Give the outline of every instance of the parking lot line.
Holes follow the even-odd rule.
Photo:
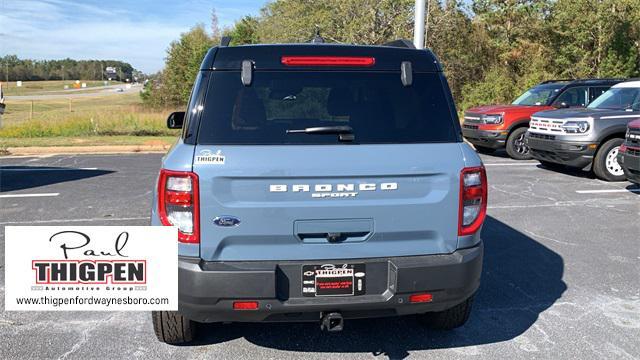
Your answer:
[[[535,166],[539,165],[539,162],[532,162],[522,163],[518,162],[520,163],[486,163],[483,165],[488,166]]]
[[[59,193],[40,193],[38,194],[6,194],[0,195],[0,198],[17,198],[36,197],[50,197],[59,196]]]
[[[589,194],[610,193],[623,193],[627,192],[640,193],[640,188],[636,188],[638,189],[611,189],[591,190],[576,190],[576,193],[583,194]]]
[[[83,222],[106,221],[124,221],[143,220],[147,220],[151,217],[134,217],[114,218],[110,218],[95,218],[73,219],[62,219],[42,220],[18,221],[0,222],[0,225],[23,224],[35,224],[58,223],[64,223]]]
[[[86,168],[0,168],[0,172],[6,171],[19,172],[29,172],[50,171],[79,171],[98,170],[98,168],[92,167],[88,167]]]

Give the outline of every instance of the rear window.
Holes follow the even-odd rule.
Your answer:
[[[251,86],[243,86],[240,79],[240,73],[235,71],[219,71],[212,74],[202,115],[198,138],[200,144],[339,144],[338,135],[332,134],[323,135],[298,133],[287,133],[287,130],[297,130],[314,127],[333,126],[351,126],[355,139],[353,143],[369,144],[449,142],[458,141],[451,110],[439,73],[414,73],[412,86],[406,87],[401,84],[400,73],[382,72],[284,71],[255,71]]]

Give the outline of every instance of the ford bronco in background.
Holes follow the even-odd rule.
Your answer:
[[[529,125],[530,116],[537,111],[566,108],[584,107],[615,84],[622,81],[622,79],[587,79],[583,80],[554,80],[546,81],[530,89],[520,96],[510,105],[493,105],[476,107],[467,110],[464,116],[463,135],[480,153],[490,153],[499,148],[505,148],[509,156],[514,159],[521,160],[530,159],[529,149],[524,141],[524,137]]]
[[[180,343],[193,339],[196,322],[317,322],[327,331],[341,331],[344,319],[417,314],[430,326],[447,330],[463,325],[468,318],[481,275],[483,248],[480,233],[487,207],[487,178],[479,156],[462,139],[460,126],[447,81],[435,56],[429,50],[416,50],[397,42],[395,46],[366,46],[315,44],[220,46],[210,49],[203,61],[185,113],[172,113],[167,122],[171,128],[182,128],[182,135],[163,160],[152,207],[152,224],[179,227],[179,312],[153,312],[154,331],[161,342]]]
[[[545,165],[552,167],[556,164],[579,168],[587,168],[591,167],[598,178],[608,181],[622,181],[626,179],[624,171],[618,162],[618,155],[620,147],[624,142],[628,123],[640,117],[640,81],[630,81],[615,85],[595,100],[585,109],[567,109],[552,111],[543,111],[533,115],[526,138],[527,143],[531,150],[531,155]]]
[[[629,123],[627,132],[625,137],[625,141],[620,148],[618,155],[618,162],[622,167],[628,180],[637,184],[640,184],[640,119]]]

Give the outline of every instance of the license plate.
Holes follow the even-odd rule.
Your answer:
[[[309,297],[320,296],[355,296],[365,294],[366,288],[365,277],[366,279],[365,264],[324,264],[322,265],[303,265],[302,270],[302,290],[303,296]]]

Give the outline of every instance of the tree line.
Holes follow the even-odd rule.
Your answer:
[[[73,60],[68,58],[61,60],[43,60],[21,59],[14,55],[7,55],[0,58],[0,81],[20,81],[80,79],[85,80],[105,80],[110,77],[115,80],[120,80],[120,75],[123,79],[130,78],[135,73],[135,69],[128,63],[122,61],[112,60]],[[115,73],[107,73],[106,68],[115,68]]]
[[[457,103],[461,109],[484,103],[508,103],[528,87],[547,79],[607,77],[640,77],[640,0],[476,0],[472,1],[448,0],[427,0],[426,35],[425,45],[433,50],[443,65]],[[212,14],[211,33],[207,32],[204,25],[198,25],[169,45],[165,68],[157,81],[150,85],[144,95],[145,101],[157,105],[182,105],[186,103],[201,60],[208,48],[218,43],[221,35],[232,36],[232,45],[261,43],[305,42],[310,40],[317,28],[327,42],[355,44],[382,44],[399,38],[412,39],[414,0],[272,0],[265,5],[258,16],[245,16],[229,28],[219,30],[214,10]]]

